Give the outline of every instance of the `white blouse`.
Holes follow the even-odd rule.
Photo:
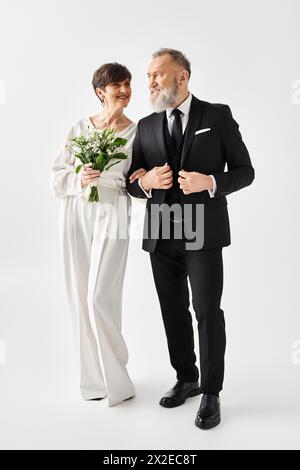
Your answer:
[[[93,130],[95,128],[89,118],[83,118],[75,123],[70,130],[57,156],[51,169],[50,180],[50,188],[52,193],[55,197],[64,198],[77,196],[81,198],[85,196],[85,191],[89,189],[89,185],[85,188],[81,188],[81,172],[76,174],[75,169],[81,162],[70,149],[66,148],[66,145],[70,145],[70,139],[79,135],[89,128]],[[121,161],[108,170],[104,170],[101,174],[98,180],[98,186],[110,187],[116,184],[125,189],[126,177],[130,167],[132,159],[132,149],[137,125],[133,122],[120,132],[116,132],[116,136],[127,139],[125,146],[125,150],[128,156],[127,159]]]

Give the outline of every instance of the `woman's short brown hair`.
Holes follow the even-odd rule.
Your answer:
[[[129,79],[130,82],[132,77],[130,72],[125,66],[115,62],[116,63],[106,63],[101,66],[94,72],[92,82],[93,87],[96,94],[96,88],[105,89],[106,86],[115,82],[120,82]]]

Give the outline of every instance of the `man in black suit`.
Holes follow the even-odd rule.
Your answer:
[[[211,428],[220,423],[220,402],[219,393],[223,388],[225,347],[226,343],[224,313],[220,307],[223,285],[222,247],[230,245],[230,230],[226,196],[251,184],[254,178],[254,172],[248,152],[240,134],[238,125],[232,116],[229,106],[201,101],[189,93],[188,84],[191,73],[190,63],[182,52],[171,49],[161,49],[155,53],[148,70],[149,86],[154,113],[139,121],[133,148],[132,164],[127,177],[127,189],[132,196],[147,199],[144,229],[143,249],[150,252],[151,265],[161,308],[171,363],[177,374],[177,383],[160,399],[160,405],[169,408],[181,405],[190,397],[203,394],[194,424],[203,429]],[[199,386],[199,372],[196,366],[192,320],[189,310],[188,278],[191,286],[193,306],[198,324],[200,355],[201,385]],[[132,178],[141,166],[148,172],[131,184]]]

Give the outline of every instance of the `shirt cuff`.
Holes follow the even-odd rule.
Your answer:
[[[79,171],[79,174],[75,176],[77,176],[77,196],[80,198],[84,198],[85,196],[86,191],[89,185],[88,185],[84,188],[82,188],[81,183],[81,175]]]
[[[147,197],[147,198],[151,198],[152,196],[152,192],[151,188],[149,191],[144,190],[143,186],[142,188],[141,180],[141,176],[138,180],[138,182],[139,186],[144,193]]]
[[[212,190],[208,190],[210,196],[212,199],[215,195],[215,193],[217,188],[216,181],[213,175],[209,175],[212,179],[213,183],[213,187]]]

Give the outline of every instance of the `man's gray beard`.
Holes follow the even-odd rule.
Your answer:
[[[165,111],[167,108],[171,108],[174,107],[178,99],[179,92],[179,88],[176,80],[174,80],[173,84],[169,89],[165,89],[161,91],[155,100],[154,102],[151,95],[150,99],[151,103],[155,112],[157,113]]]

